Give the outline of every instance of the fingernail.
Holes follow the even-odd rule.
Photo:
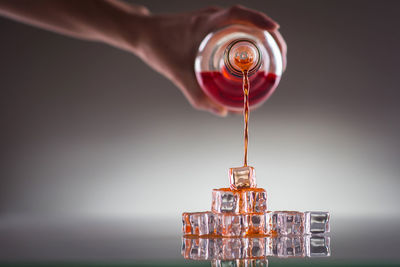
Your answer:
[[[276,30],[280,28],[280,25],[274,21],[273,21],[271,25],[270,23],[271,27],[272,28],[274,29],[272,30]]]
[[[223,108],[221,108],[213,107],[212,109],[214,113],[222,117],[226,117],[227,115],[227,110]]]
[[[268,21],[267,22],[267,26],[271,28],[273,29],[271,30],[275,30],[280,28],[280,25],[275,21],[271,19]]]

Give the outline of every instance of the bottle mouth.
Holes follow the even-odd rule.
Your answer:
[[[231,74],[238,77],[243,77],[243,72],[247,72],[249,76],[255,73],[260,68],[261,64],[261,53],[256,44],[252,40],[244,39],[239,39],[230,43],[225,50],[224,57],[224,61],[225,65]]]

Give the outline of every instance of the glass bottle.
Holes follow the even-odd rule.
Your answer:
[[[198,82],[205,93],[214,101],[224,106],[231,111],[239,111],[243,110],[243,99],[244,95],[242,85],[243,80],[241,68],[236,63],[238,58],[244,61],[250,57],[252,64],[248,68],[248,72],[250,84],[249,97],[250,108],[257,107],[267,100],[273,92],[279,83],[282,72],[282,56],[279,48],[273,37],[266,31],[257,27],[235,24],[220,29],[207,35],[201,43],[195,61],[195,71]]]

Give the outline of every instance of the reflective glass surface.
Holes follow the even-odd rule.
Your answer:
[[[198,260],[186,259],[182,253],[182,242],[180,217],[175,220],[159,218],[136,219],[120,218],[60,218],[56,219],[17,217],[9,217],[0,219],[0,266],[158,266],[247,266],[238,264],[233,259],[236,253],[245,253],[235,247],[237,243],[229,245],[231,260]],[[329,241],[330,257],[316,257],[319,253],[326,254],[326,240],[302,240],[282,240],[270,243],[270,255],[276,253],[283,257],[267,257],[268,266],[400,266],[399,242],[400,234],[398,230],[400,220],[393,218],[378,219],[370,218],[336,218],[332,214]],[[260,256],[266,248],[265,243],[252,240],[252,246],[264,249],[260,250],[255,249],[250,252]],[[300,257],[292,257],[293,253]],[[219,242],[215,241],[214,246]]]

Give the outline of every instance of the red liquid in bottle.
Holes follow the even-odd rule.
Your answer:
[[[207,95],[216,102],[222,104],[230,110],[237,111],[243,111],[243,101],[244,97],[243,88],[243,78],[233,76],[225,71],[221,72],[205,72],[197,73],[198,79],[201,86]],[[251,85],[251,92],[249,95],[249,101],[250,107],[255,107],[267,100],[274,91],[281,78],[273,73],[257,72],[249,77],[249,81]]]

